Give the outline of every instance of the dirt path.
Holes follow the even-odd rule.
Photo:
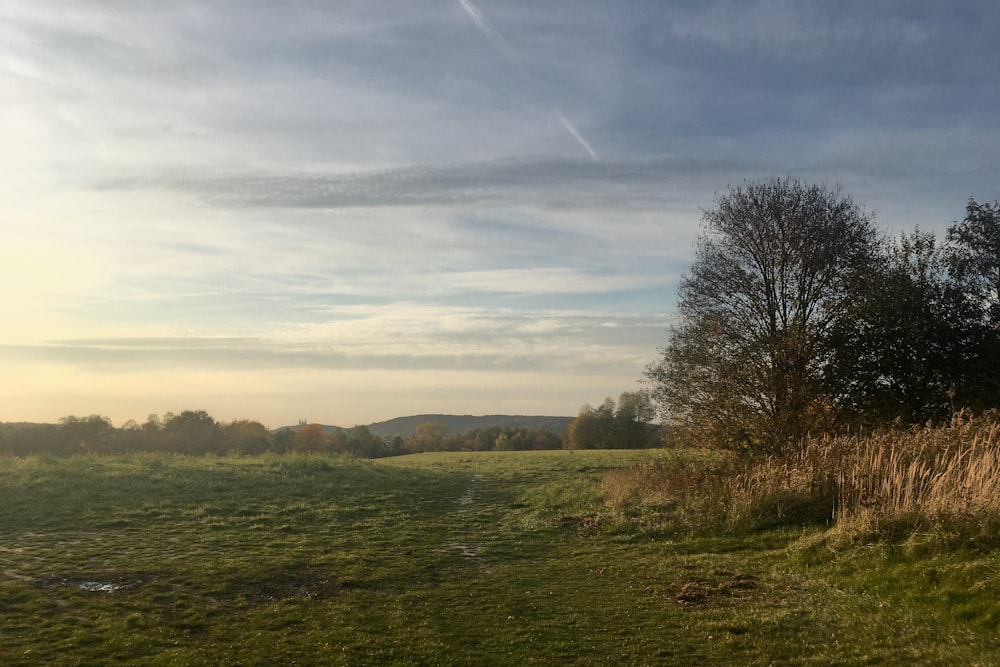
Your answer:
[[[473,473],[465,490],[455,501],[456,505],[454,527],[442,544],[440,551],[466,558],[480,559],[486,551],[485,538],[491,526],[495,527],[495,522],[489,521],[487,517],[499,511],[499,505],[488,498],[483,475]]]

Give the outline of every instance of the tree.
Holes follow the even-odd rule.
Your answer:
[[[643,448],[649,446],[651,431],[649,427],[655,416],[655,408],[649,391],[641,390],[636,392],[623,392],[618,399],[615,415],[619,445],[624,448]]]
[[[895,421],[909,425],[946,419],[955,406],[956,395],[966,396],[966,375],[978,332],[976,307],[961,283],[955,277],[953,256],[949,248],[938,245],[934,233],[917,231],[903,235],[885,254],[872,274],[868,289],[861,291],[837,326],[834,336],[834,353],[826,371],[831,391],[847,422],[872,427]]]
[[[329,453],[332,446],[332,441],[330,437],[322,426],[318,424],[306,424],[296,431],[292,444],[292,450],[298,453]]]
[[[412,451],[419,452],[440,451],[445,448],[446,438],[450,433],[450,429],[446,424],[438,422],[424,422],[416,426],[414,433],[407,441],[407,448]]]
[[[526,441],[530,446],[529,448],[533,450],[546,450],[559,449],[562,443],[560,437],[545,427],[537,427],[526,432],[525,437]]]
[[[474,451],[489,451],[494,449],[498,441],[503,436],[503,428],[493,425],[488,425],[476,430],[472,436]]]
[[[585,404],[581,409],[577,417],[568,424],[563,435],[563,446],[568,449],[592,449],[641,448],[649,446],[652,442],[651,431],[648,424],[655,415],[650,394],[645,391],[622,393],[617,403],[609,397],[597,409]]]
[[[984,313],[994,328],[1000,327],[1000,202],[980,204],[970,197],[966,210],[966,218],[960,223],[956,223],[948,229],[947,240],[955,248],[956,270],[968,283],[984,308]]]
[[[284,427],[277,430],[273,435],[272,440],[273,451],[278,454],[285,454],[293,450],[296,433],[295,429],[291,427]]]
[[[690,437],[717,446],[777,453],[799,441],[810,428],[810,415],[824,399],[823,369],[831,354],[831,334],[877,255],[878,237],[871,219],[849,198],[836,191],[787,179],[745,183],[716,198],[716,208],[705,212],[694,265],[680,281],[678,307],[679,320],[659,358],[645,373],[664,418]]]
[[[386,450],[383,439],[373,434],[366,426],[357,425],[342,432],[343,438],[343,449],[347,452],[359,457],[374,458],[386,455]]]
[[[960,405],[975,409],[990,408],[1000,406],[1000,379],[995,370],[1000,364],[1000,202],[981,204],[970,198],[967,206],[965,219],[949,228],[947,239],[954,251],[954,272],[957,280],[963,284],[967,293],[978,309],[980,316],[978,329],[964,370],[963,381],[958,388]]]
[[[162,430],[166,437],[166,442],[169,449],[180,453],[191,454],[222,453],[222,436],[221,428],[217,421],[204,410],[186,410],[177,415],[168,412],[164,417]]]
[[[259,422],[250,420],[235,420],[222,427],[222,449],[227,452],[231,452],[243,455],[253,455],[262,453],[268,450],[272,444],[272,439],[271,435],[264,425]]]
[[[567,425],[563,435],[563,441],[565,449],[588,449],[601,448],[602,440],[600,418],[595,410],[588,403],[580,408],[578,415]]]
[[[60,419],[63,448],[64,453],[106,453],[110,451],[114,432],[111,421],[106,417],[94,415],[83,418],[68,416]]]
[[[119,452],[129,452],[143,450],[146,446],[146,438],[141,426],[133,419],[129,419],[118,429],[114,436],[114,442],[112,449]]]

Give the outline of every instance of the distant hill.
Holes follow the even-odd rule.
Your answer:
[[[459,433],[488,426],[533,428],[544,428],[561,437],[567,424],[572,421],[573,417],[508,415],[488,415],[482,416],[460,415],[425,414],[392,419],[368,425],[368,429],[375,435],[384,436],[400,435],[405,438],[412,436],[418,425],[427,422],[436,422],[444,424],[454,433]]]

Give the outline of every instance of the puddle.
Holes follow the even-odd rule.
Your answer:
[[[111,579],[81,579],[52,576],[33,580],[36,586],[44,589],[75,588],[90,593],[108,595],[132,590],[153,580],[152,576],[139,574],[128,577],[118,577]]]
[[[444,548],[439,551],[447,553],[455,553],[460,556],[470,558],[475,558],[479,556],[482,549],[482,547],[477,545],[467,545],[455,542],[450,542],[443,544]]]
[[[467,506],[473,504],[474,500],[474,487],[477,482],[481,482],[483,478],[482,474],[477,474],[472,477],[470,486],[457,501],[460,506]]]
[[[82,590],[89,592],[100,593],[113,593],[130,588],[129,584],[118,582],[83,581],[78,583],[77,587]]]

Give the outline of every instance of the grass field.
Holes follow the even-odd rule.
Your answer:
[[[602,477],[614,468],[666,455],[658,451],[552,451],[427,454],[372,461],[321,457],[193,458],[164,455],[105,457],[0,459],[0,665],[146,664],[315,665],[713,665],[1000,664],[1000,552],[984,550],[920,552],[920,548],[864,545],[836,551],[818,527],[723,534],[692,534],[650,529],[615,515],[601,499]]]

